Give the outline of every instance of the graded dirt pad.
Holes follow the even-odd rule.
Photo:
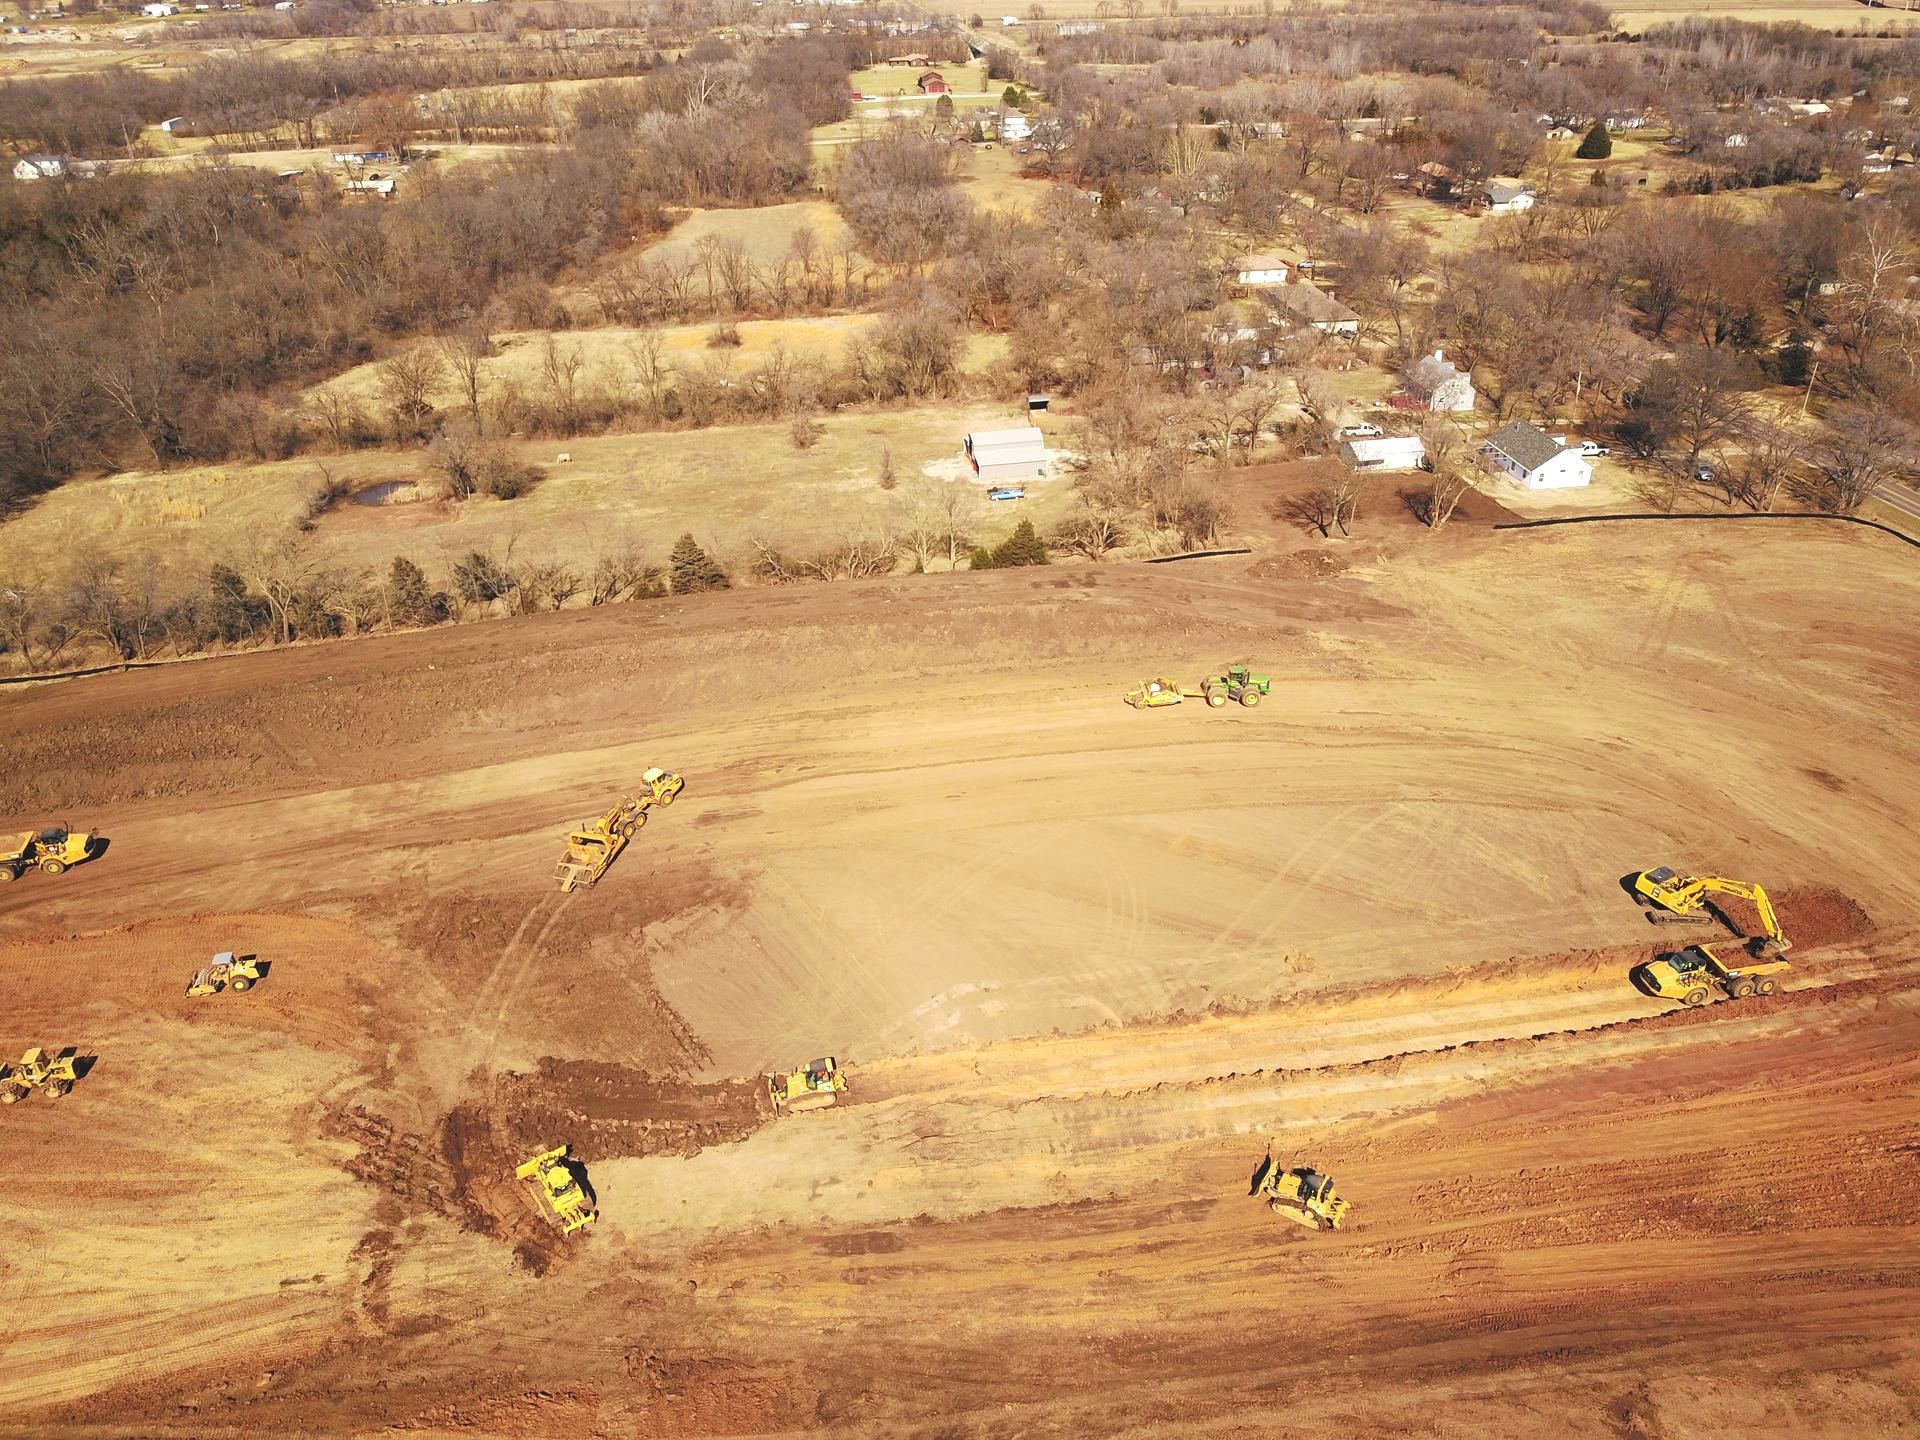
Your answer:
[[[6,828],[62,817],[111,841],[85,866],[0,887],[1,1045],[70,1045],[96,1061],[70,1096],[2,1110],[0,1432],[11,1434],[932,1435],[1229,1435],[1286,1424],[1349,1434],[1644,1437],[1903,1434],[1920,1422],[1920,880],[1920,743],[1912,729],[1920,574],[1872,538],[1820,534],[1421,532],[1384,519],[1376,539],[1312,544],[1275,529],[1250,557],[738,593],[179,666],[0,694]],[[1619,877],[1659,863],[1766,883],[1794,947],[1781,994],[1685,1010],[1638,994],[1628,972],[1690,933],[1649,927]],[[562,898],[549,879],[565,831],[653,763],[689,777],[596,888]],[[1240,658],[1276,677],[1260,710],[1130,712],[1118,695],[1148,672],[1191,676]],[[1247,1190],[1266,1152],[1328,1169],[1355,1207],[1343,1231],[1316,1236],[1273,1218]],[[600,1220],[564,1242],[527,1208],[511,1167],[565,1141],[584,1163]],[[773,1120],[759,1075],[837,1055],[852,1086],[839,1106]],[[220,948],[270,962],[255,991],[188,1000],[187,975]]]

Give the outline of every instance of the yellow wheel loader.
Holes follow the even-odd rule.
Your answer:
[[[1728,965],[1708,945],[1693,945],[1675,954],[1661,956],[1635,969],[1634,982],[1645,992],[1693,1007],[1704,1006],[1716,988],[1732,999],[1773,995],[1778,987],[1778,977],[1792,969],[1791,963],[1778,957],[1757,959],[1740,965]]]
[[[569,1235],[597,1221],[597,1213],[575,1173],[569,1145],[563,1144],[533,1157],[516,1168],[516,1177],[528,1182],[534,1203],[544,1217],[565,1235]]]
[[[1282,1170],[1269,1152],[1255,1178],[1255,1192],[1266,1196],[1273,1212],[1300,1225],[1317,1230],[1331,1230],[1341,1228],[1352,1203],[1338,1196],[1331,1179],[1310,1168],[1300,1167]]]
[[[1658,924],[1711,922],[1713,916],[1700,913],[1707,907],[1709,894],[1726,894],[1753,902],[1765,935],[1748,939],[1745,946],[1756,956],[1779,956],[1791,949],[1765,889],[1758,884],[1716,876],[1686,877],[1664,866],[1635,875],[1633,886],[1636,900],[1648,908],[1648,921]]]
[[[90,833],[74,833],[64,826],[55,826],[39,831],[20,832],[0,839],[0,883],[12,881],[31,869],[37,868],[48,875],[58,875],[89,858],[96,838]]]
[[[262,972],[256,956],[237,957],[233,952],[220,952],[213,957],[209,964],[200,968],[190,980],[186,993],[190,997],[215,994],[226,988],[238,994],[247,991],[261,978]]]
[[[832,1106],[847,1087],[846,1079],[833,1056],[810,1061],[803,1070],[768,1075],[768,1089],[776,1114],[781,1115]]]
[[[11,1065],[0,1063],[0,1104],[15,1104],[37,1089],[43,1090],[50,1099],[57,1099],[69,1093],[77,1080],[76,1053],[71,1047],[51,1057],[39,1046],[26,1051],[19,1063]]]

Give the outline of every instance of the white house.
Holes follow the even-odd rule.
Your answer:
[[[1236,283],[1244,287],[1273,286],[1286,285],[1289,277],[1289,263],[1281,257],[1266,253],[1244,255],[1233,263]]]
[[[1031,478],[1042,473],[1047,459],[1043,431],[1030,426],[1003,430],[970,432],[964,439],[965,452],[974,471],[983,481],[996,481]]]
[[[179,10],[177,5],[168,3],[149,3],[141,5],[141,15],[152,18],[162,18],[177,15]]]
[[[1354,469],[1393,471],[1412,470],[1418,468],[1426,458],[1421,436],[1408,436],[1355,437],[1342,440],[1339,445],[1339,453],[1344,462]]]
[[[1437,413],[1465,413],[1475,409],[1477,398],[1470,376],[1445,358],[1442,350],[1437,349],[1430,355],[1422,357],[1408,366],[1404,376],[1404,391],[1417,408]]]
[[[1488,184],[1487,189],[1490,213],[1513,213],[1529,209],[1535,204],[1535,192],[1528,187],[1511,185],[1496,181]]]
[[[63,177],[67,171],[66,161],[61,157],[43,154],[25,156],[14,165],[12,173],[15,179],[25,181]]]
[[[1001,18],[1000,23],[1003,28],[1011,28],[1019,26],[1021,22],[1016,16],[1004,15]]]
[[[1500,470],[1528,489],[1537,490],[1584,487],[1591,482],[1592,467],[1589,461],[1557,439],[1524,421],[1514,421],[1493,435],[1482,447],[1482,453]]]
[[[1271,299],[1280,312],[1297,325],[1305,325],[1330,335],[1357,336],[1360,316],[1355,311],[1307,282],[1296,282],[1275,287],[1270,293]]]
[[[1002,142],[1013,143],[1029,139],[1034,131],[1031,117],[1021,113],[1011,111],[1002,116],[999,126],[999,134]]]
[[[161,122],[160,127],[163,132],[170,134],[179,133],[186,125],[185,117],[172,117]]]

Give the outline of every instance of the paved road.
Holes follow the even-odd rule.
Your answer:
[[[1920,520],[1920,489],[1902,482],[1885,481],[1876,492],[1876,498],[1888,506],[1911,518]]]

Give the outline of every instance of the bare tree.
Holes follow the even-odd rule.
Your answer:
[[[1841,406],[1830,418],[1829,432],[1814,461],[1821,481],[1814,494],[1821,507],[1842,514],[1853,514],[1889,479],[1913,475],[1920,462],[1912,430],[1879,404]]]
[[[454,335],[441,341],[440,352],[460,391],[476,434],[483,433],[481,395],[485,379],[484,362],[493,352],[493,340],[484,326],[476,323],[464,327]]]
[[[444,365],[437,348],[424,344],[396,354],[378,367],[378,381],[381,394],[400,425],[418,425],[432,415],[431,393],[443,377]]]

